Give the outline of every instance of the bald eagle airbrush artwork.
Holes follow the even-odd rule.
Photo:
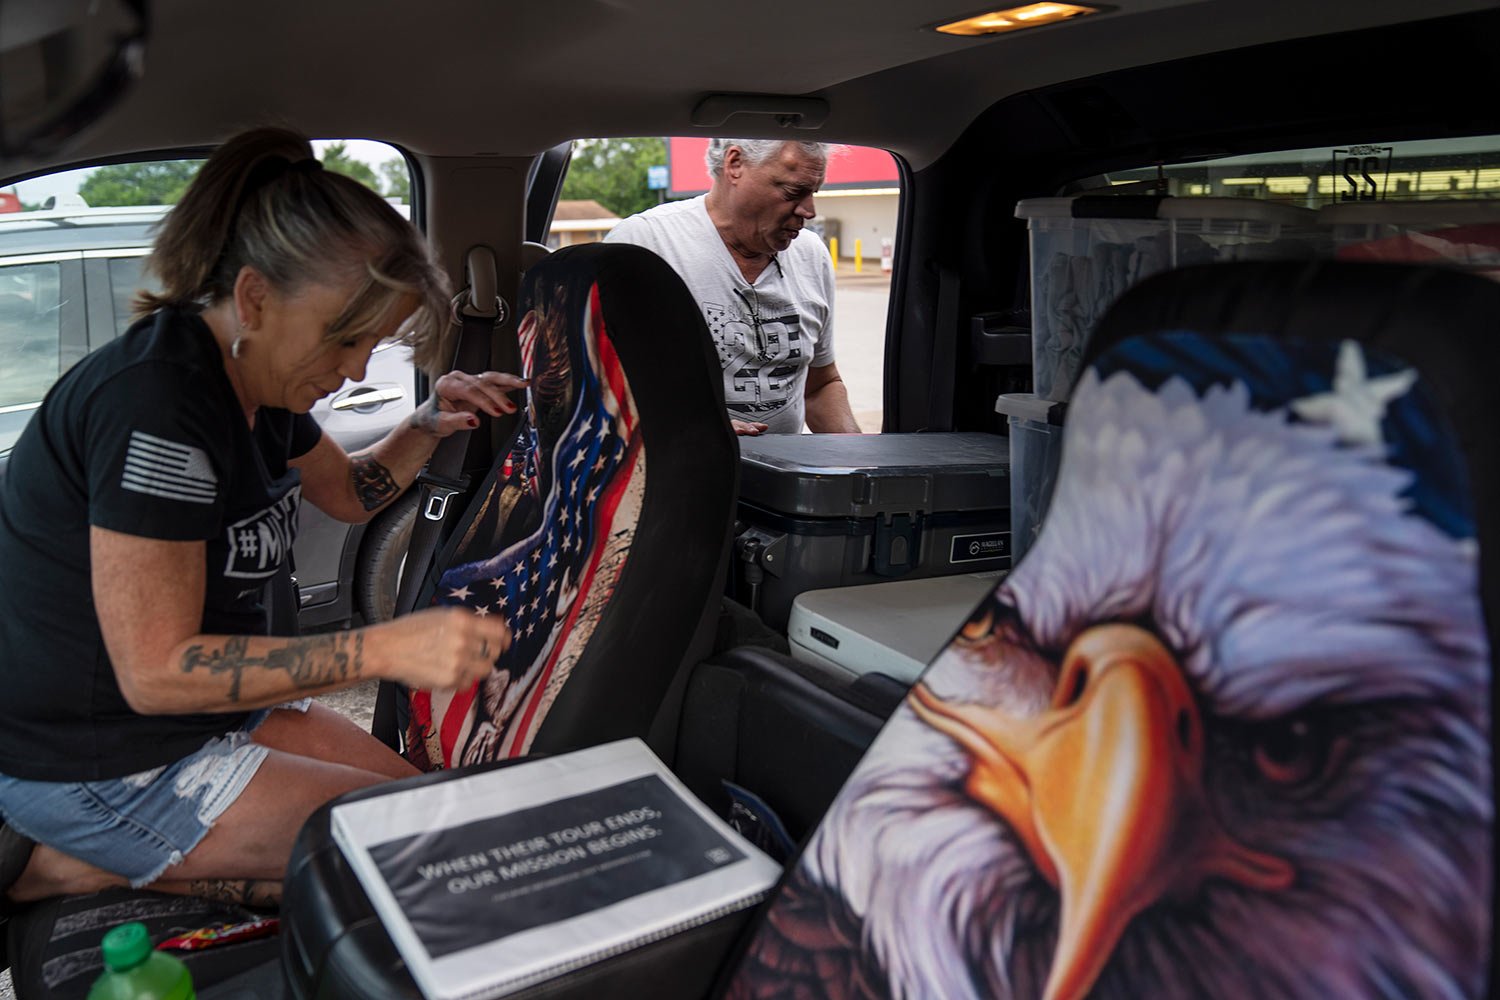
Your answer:
[[[1464,466],[1445,423],[1415,373],[1352,342],[1284,342],[1265,337],[1205,338],[1179,333],[1129,339],[1106,352],[1081,379],[1069,414],[1059,483],[1036,545],[934,661],[848,783],[777,896],[730,993],[736,997],[937,998],[1478,997],[1490,957],[1492,826],[1488,651],[1478,594],[1476,538]]]
[[[629,554],[645,486],[645,455],[635,403],[603,320],[597,285],[579,282],[551,285],[532,281],[526,297],[535,303],[519,327],[523,369],[530,379],[527,409],[513,445],[484,486],[480,511],[440,560],[451,567],[441,575],[433,603],[469,607],[476,615],[505,615],[514,639],[485,681],[462,692],[413,692],[407,744],[409,757],[426,770],[525,754],[593,631]]]

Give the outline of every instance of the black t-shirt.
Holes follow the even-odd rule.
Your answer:
[[[145,538],[207,541],[204,634],[265,633],[264,585],[288,556],[297,526],[301,474],[287,463],[315,446],[322,432],[311,417],[277,409],[260,409],[252,432],[236,399],[213,334],[198,315],[167,308],[137,323],[125,335],[87,356],[55,384],[13,450],[0,495],[0,772],[31,780],[94,780],[121,776],[172,762],[243,721],[247,712],[143,717],[126,705],[104,646],[93,604],[89,546],[90,525]],[[100,587],[141,587],[140,579],[100,580]]]

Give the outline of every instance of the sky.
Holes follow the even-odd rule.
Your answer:
[[[49,197],[77,194],[78,187],[93,170],[81,169],[44,176],[2,188],[0,190],[14,190],[25,204],[39,204]],[[378,177],[380,164],[400,156],[393,148],[383,143],[367,140],[346,140],[346,152],[351,156],[375,167]],[[330,141],[314,141],[314,146],[320,155]]]

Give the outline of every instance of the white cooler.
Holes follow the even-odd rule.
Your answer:
[[[793,602],[788,629],[793,658],[821,667],[843,680],[852,680],[866,673],[880,673],[907,684],[913,683],[987,593],[999,583],[1003,570],[808,591],[798,595]]]

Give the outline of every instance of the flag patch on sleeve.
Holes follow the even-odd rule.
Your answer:
[[[132,431],[127,449],[121,483],[122,489],[189,503],[210,504],[216,497],[217,478],[204,451],[192,446],[178,443],[138,431]]]

